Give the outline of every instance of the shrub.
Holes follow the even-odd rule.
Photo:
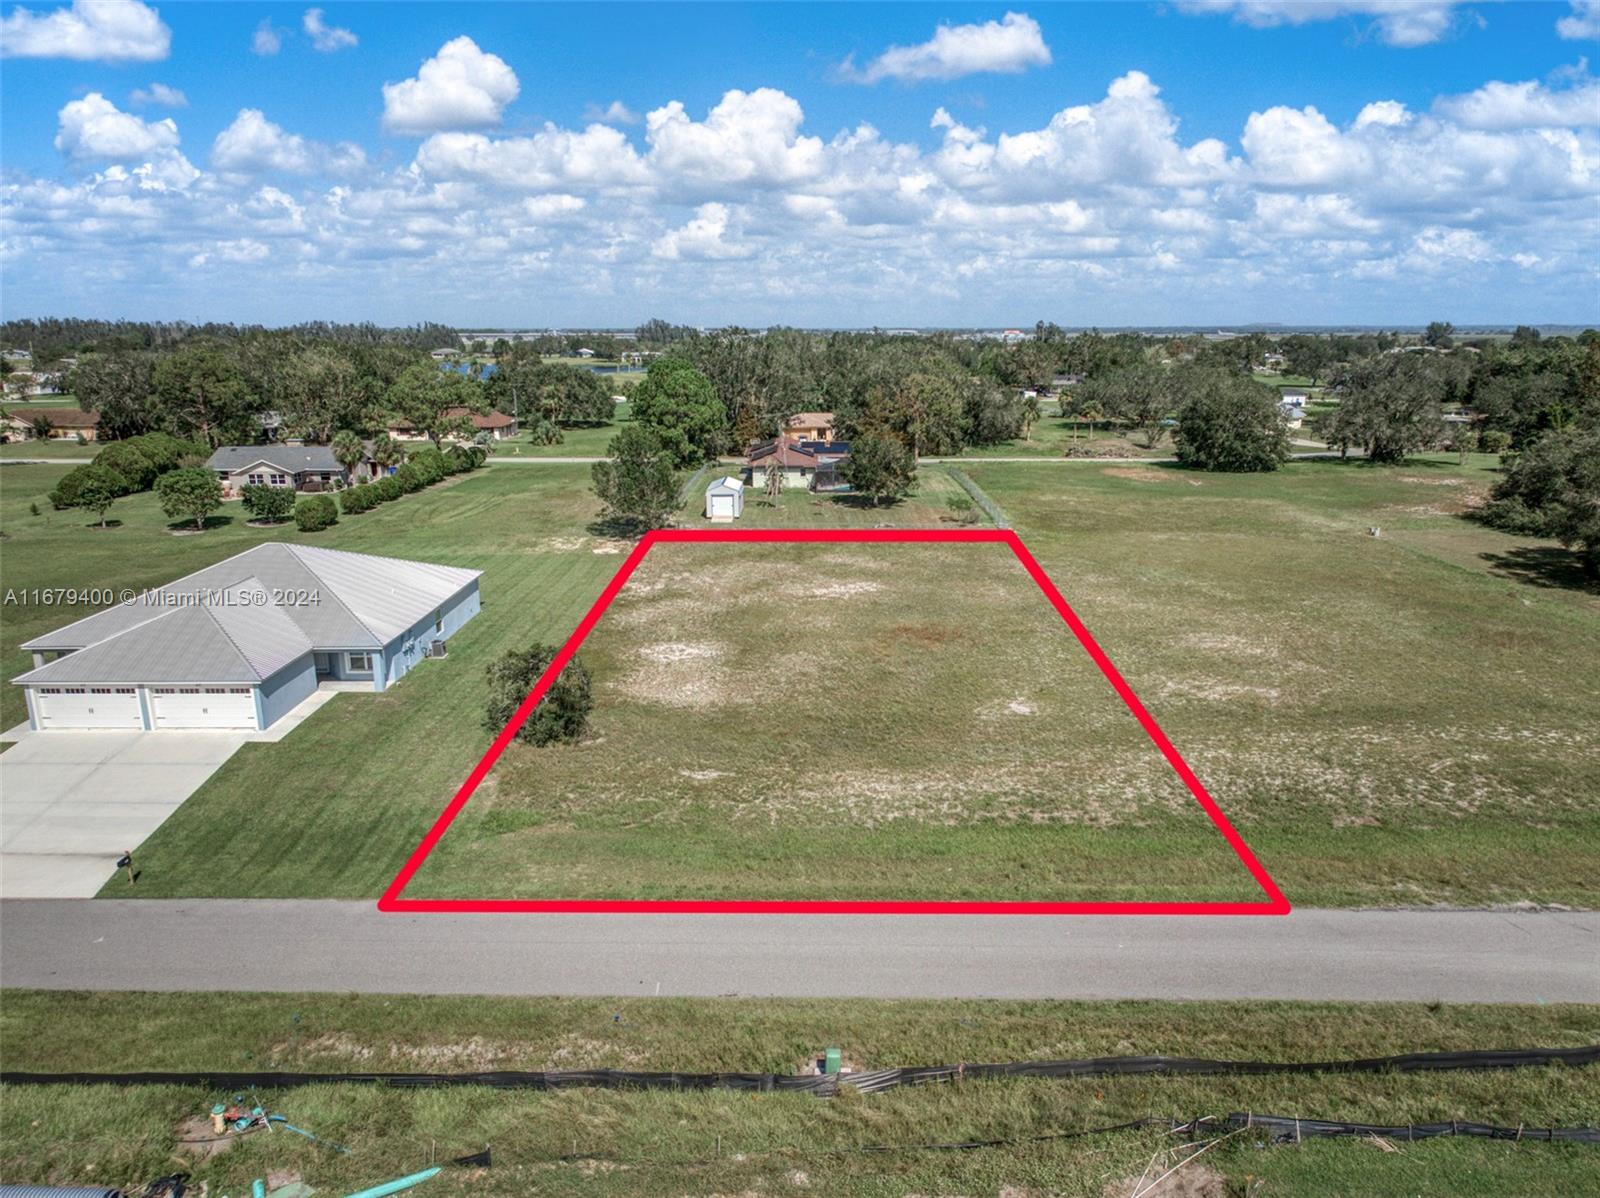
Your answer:
[[[377,502],[388,502],[398,499],[405,493],[404,488],[396,475],[385,475],[372,485],[375,489],[375,498]]]
[[[242,491],[242,503],[246,511],[257,520],[267,522],[280,522],[289,518],[294,511],[296,501],[295,492],[289,488],[255,484],[244,487]]]
[[[393,477],[397,482],[402,493],[409,494],[422,489],[426,484],[421,473],[408,461],[405,465],[401,466]]]
[[[1511,438],[1509,434],[1500,430],[1487,430],[1482,433],[1480,439],[1480,448],[1484,453],[1503,454],[1510,448]]]
[[[564,436],[560,428],[555,424],[547,419],[541,418],[532,427],[530,431],[530,442],[535,445],[556,445],[564,442]]]
[[[132,440],[109,443],[94,456],[94,466],[110,469],[121,475],[128,485],[130,492],[148,490],[162,471]]]
[[[295,523],[301,532],[321,531],[337,523],[338,517],[338,507],[334,499],[328,495],[319,495],[302,499],[294,508]]]
[[[376,505],[378,501],[375,492],[376,488],[369,484],[352,486],[340,494],[340,504],[342,512],[347,515],[364,513]]]
[[[589,673],[575,656],[567,664],[516,735],[516,739],[536,745],[577,741],[584,734],[593,702]],[[537,643],[526,651],[509,651],[488,667],[488,699],[484,727],[496,734],[507,724],[557,654],[558,646]]]
[[[432,485],[440,481],[450,473],[449,464],[445,456],[439,449],[430,446],[411,455],[402,471],[408,468],[414,472],[423,487]]]
[[[133,489],[121,473],[101,466],[96,463],[75,468],[63,476],[48,496],[53,508],[63,510],[80,506],[81,491],[93,479],[101,486],[105,485],[98,472],[107,472],[116,480],[115,484],[121,488],[115,494],[122,495],[130,493]]]
[[[91,465],[83,468],[85,472],[77,489],[74,506],[95,513],[102,528],[106,527],[106,516],[115,499],[130,492],[127,480],[117,472],[106,467]]]

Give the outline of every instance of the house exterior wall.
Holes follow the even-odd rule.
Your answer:
[[[316,690],[317,682],[312,653],[308,652],[260,684],[257,690],[258,728],[267,728],[310,695]]]
[[[381,660],[383,670],[374,681],[374,689],[380,691],[397,681],[425,657],[429,641],[436,639],[447,639],[478,613],[481,607],[478,583],[476,579],[468,586],[441,608],[442,628],[436,630],[434,618],[431,614],[391,641],[383,648]]]

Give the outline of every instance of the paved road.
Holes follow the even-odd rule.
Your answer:
[[[0,985],[76,989],[335,991],[495,994],[888,997],[1326,999],[1473,1002],[1600,1002],[1600,912],[1534,913],[1303,910],[1286,917],[886,917],[381,914],[368,902],[285,900],[39,900],[0,901]]]

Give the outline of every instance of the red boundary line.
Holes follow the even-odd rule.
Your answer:
[[[379,899],[378,910],[386,912],[933,914],[1283,915],[1292,909],[1282,892],[1016,533],[1010,530],[814,530],[678,530],[651,531],[639,542]],[[407,899],[401,893],[651,548],[661,543],[998,543],[1008,545],[1265,894],[1265,902],[1063,902],[695,900],[543,900]]]

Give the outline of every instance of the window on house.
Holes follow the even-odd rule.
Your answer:
[[[280,473],[273,473],[270,477],[271,485],[278,487],[289,486],[289,480],[288,476]]]
[[[247,480],[250,485],[261,485],[265,482],[266,476],[260,473],[253,473],[248,475]]]
[[[353,672],[370,672],[372,668],[372,657],[370,653],[347,653],[348,668]]]

